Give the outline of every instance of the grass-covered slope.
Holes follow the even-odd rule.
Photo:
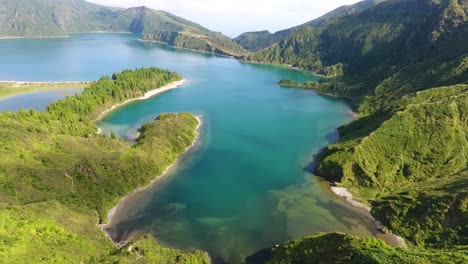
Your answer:
[[[163,114],[155,122],[143,126],[140,137],[134,145],[124,141],[96,134],[97,128],[92,121],[104,109],[130,98],[141,96],[148,90],[156,88],[181,78],[177,73],[151,68],[119,73],[110,78],[105,77],[89,85],[83,93],[51,104],[45,112],[23,111],[16,113],[6,112],[0,113],[0,218],[0,258],[7,263],[37,263],[41,262],[86,263],[132,263],[137,260],[141,263],[178,263],[187,259],[186,263],[208,263],[203,252],[190,253],[164,248],[149,238],[140,239],[130,248],[116,249],[96,225],[106,219],[106,213],[123,196],[140,186],[144,186],[164,171],[195,140],[197,121],[191,114]]]
[[[326,148],[319,159],[317,170],[317,174],[348,188],[365,200],[372,201],[374,215],[396,233],[418,244],[468,244],[468,213],[467,208],[468,198],[466,190],[468,175],[462,172],[467,169],[468,159],[468,85],[456,85],[449,87],[443,87],[431,89],[406,96],[392,103],[388,107],[340,128],[341,140],[337,143]]]
[[[291,241],[280,246],[264,250],[247,258],[247,264],[301,264],[305,263],[328,264],[378,264],[397,263],[426,264],[436,263],[441,264],[446,264],[465,263],[468,259],[468,248],[464,247],[448,249],[439,251],[430,251],[423,248],[414,248],[410,249],[396,248],[386,245],[384,242],[371,238],[362,239],[354,236],[337,233],[330,234],[320,234]]]

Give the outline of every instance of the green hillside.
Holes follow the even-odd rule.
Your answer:
[[[348,188],[362,200],[369,201],[373,206],[373,214],[394,232],[406,238],[413,243],[422,245],[427,244],[468,244],[468,212],[466,206],[468,202],[468,174],[464,172],[467,168],[468,154],[468,85],[456,85],[449,87],[441,87],[411,94],[391,103],[388,109],[379,111],[340,128],[341,140],[336,144],[328,146],[319,159],[317,174]]]
[[[320,28],[326,25],[335,19],[359,12],[371,6],[386,0],[366,0],[352,5],[348,5],[342,6],[318,18],[295,27],[272,33],[268,31],[246,32],[233,39],[235,43],[250,51],[259,51],[275,43],[285,39],[294,33],[303,29],[303,28],[308,26],[316,28]]]
[[[142,127],[140,136],[134,144],[121,140],[97,134],[97,128],[92,121],[104,110],[127,99],[141,96],[147,91],[181,79],[180,75],[168,71],[152,68],[116,73],[111,78],[104,77],[88,86],[83,93],[51,104],[42,112],[21,110],[17,112],[0,112],[0,126],[0,161],[0,263],[127,263],[178,263],[209,263],[202,251],[192,253],[165,248],[149,237],[142,238],[121,249],[117,249],[105,236],[98,226],[107,220],[107,212],[126,194],[154,180],[155,175],[160,175],[195,140],[198,122],[190,113],[162,114],[153,122]]]
[[[387,245],[383,242],[376,239],[370,238],[362,239],[354,236],[337,233],[330,234],[320,234],[291,241],[280,246],[263,250],[247,258],[247,264],[301,264],[305,263],[324,264],[379,264],[388,263],[435,264],[449,264],[464,263],[467,261],[468,247],[463,247],[454,248],[438,251],[430,251],[423,248],[414,248],[410,249],[396,248]]]

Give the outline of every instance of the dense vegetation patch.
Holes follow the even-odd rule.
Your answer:
[[[206,257],[203,252],[190,253],[163,248],[149,238],[137,241],[131,250],[123,249],[117,251],[96,225],[106,219],[106,212],[123,196],[140,186],[146,185],[165,170],[195,140],[198,121],[190,114],[162,114],[153,123],[144,125],[139,138],[135,144],[97,134],[97,128],[92,120],[104,109],[130,98],[141,96],[147,91],[157,88],[181,78],[178,74],[154,68],[115,73],[112,78],[104,77],[88,86],[83,93],[51,104],[44,112],[22,110],[16,113],[6,112],[0,113],[0,203],[0,258],[10,263],[53,262],[109,262],[120,261],[124,263],[135,261],[153,263],[206,263]]]
[[[286,79],[282,79],[278,84],[282,87],[288,88],[289,87],[294,87],[308,89],[314,89],[318,87],[319,86],[319,82],[313,81],[308,81],[303,83],[299,83],[291,80]]]

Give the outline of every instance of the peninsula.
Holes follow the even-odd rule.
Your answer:
[[[102,112],[111,106],[143,95],[148,92],[175,82],[180,82],[183,78],[176,73],[155,68],[142,69],[117,72],[111,78],[104,77],[95,82],[90,83],[83,93],[50,104],[45,112],[21,110],[17,113],[7,112],[0,113],[2,144],[0,148],[0,175],[1,187],[0,222],[2,238],[5,243],[0,243],[0,259],[9,263],[17,263],[26,260],[52,262],[111,262],[141,258],[151,262],[157,260],[168,264],[176,260],[195,260],[199,263],[209,263],[205,253],[200,251],[193,253],[162,247],[151,237],[140,238],[126,248],[116,249],[97,225],[107,220],[107,212],[126,194],[153,181],[156,175],[160,175],[183,153],[192,145],[196,138],[199,121],[190,113],[172,114],[161,114],[153,123],[142,125],[140,135],[135,144],[97,134],[97,128],[93,121]]]

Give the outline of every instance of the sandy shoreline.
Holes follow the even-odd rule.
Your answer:
[[[352,194],[347,188],[331,186],[331,191],[337,196],[345,198],[345,200],[353,206],[359,208],[366,210],[369,214],[369,215],[376,224],[381,230],[384,226],[370,214],[371,210],[372,209],[368,206],[362,203],[355,201]],[[407,245],[405,239],[390,232],[383,234],[391,237],[393,241],[398,245],[395,246],[402,247],[407,247]]]
[[[162,87],[158,88],[152,90],[147,92],[144,96],[137,98],[133,98],[125,101],[121,103],[117,104],[106,110],[102,112],[101,113],[94,121],[95,122],[99,121],[100,120],[108,114],[118,108],[124,105],[134,101],[145,100],[150,98],[154,96],[169,90],[177,88],[185,83],[186,79],[181,79],[183,80],[173,82],[166,85]],[[100,129],[97,130],[99,134],[103,131]]]
[[[341,187],[336,187],[332,186],[331,189],[334,194],[340,197],[344,197],[347,202],[356,207],[365,209],[370,212],[371,210],[372,209],[368,206],[362,203],[358,202],[353,199],[353,196],[349,190],[345,188]]]
[[[107,238],[111,241],[119,248],[126,246],[133,238],[133,236],[127,240],[117,243],[110,237],[109,233],[105,230],[111,222],[112,218],[119,207],[123,203],[128,199],[128,197],[135,193],[142,191],[151,187],[158,182],[162,180],[170,174],[167,173],[176,166],[180,161],[188,152],[190,150],[199,142],[200,132],[203,123],[202,116],[193,116],[197,119],[198,123],[195,129],[196,136],[191,145],[186,148],[177,158],[173,164],[169,165],[161,175],[157,176],[147,185],[136,189],[132,191],[120,199],[118,203],[114,207],[110,209],[107,215],[108,219],[106,224],[98,224],[99,228],[104,232]]]

